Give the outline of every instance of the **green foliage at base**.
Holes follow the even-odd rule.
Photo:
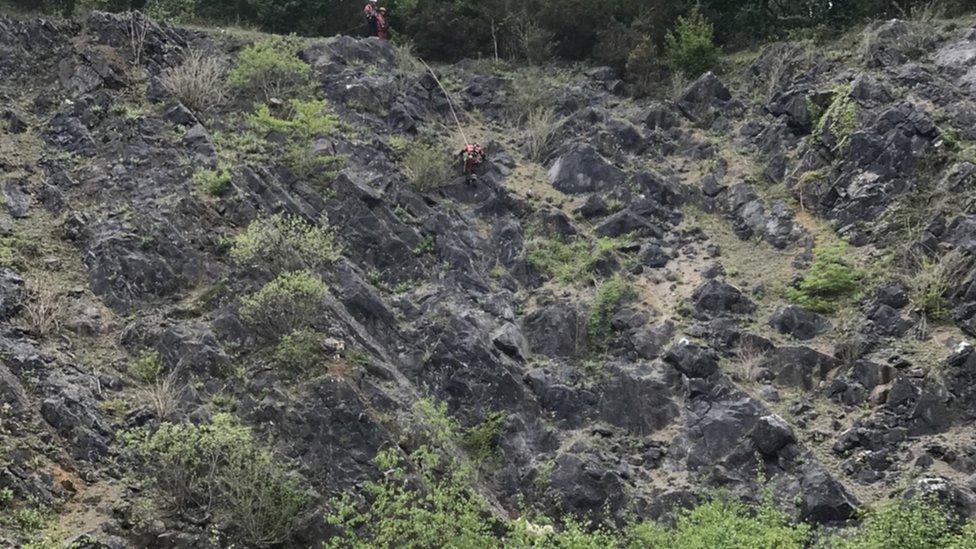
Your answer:
[[[618,312],[623,301],[633,294],[633,289],[629,283],[618,274],[602,284],[598,290],[590,306],[587,332],[590,343],[595,350],[603,350],[614,333],[611,323],[612,317]]]
[[[838,89],[832,102],[819,117],[814,129],[814,135],[821,138],[828,133],[833,137],[838,147],[846,143],[847,139],[857,128],[857,103],[851,95],[850,87]]]
[[[206,194],[216,197],[220,195],[230,186],[232,178],[232,172],[223,167],[216,170],[212,170],[206,169],[197,171],[193,176],[193,183],[195,187]]]
[[[334,502],[333,511],[325,520],[339,531],[339,535],[326,542],[324,548],[372,549],[378,547],[396,547],[406,549],[419,549],[436,547],[485,548],[499,546],[493,532],[499,521],[492,516],[489,507],[483,497],[471,490],[463,480],[454,474],[438,479],[432,473],[439,459],[437,454],[425,447],[412,454],[408,462],[395,448],[381,452],[376,457],[376,466],[385,473],[383,479],[367,484],[364,491],[369,501],[367,509],[361,509],[350,495]],[[423,492],[410,487],[409,480],[413,469],[418,469],[424,486]]]
[[[461,437],[461,445],[474,460],[481,462],[489,462],[494,458],[499,438],[507,415],[500,412],[491,412],[485,417],[484,421],[464,431]]]
[[[864,273],[851,265],[845,259],[846,245],[841,242],[831,246],[815,248],[814,260],[808,272],[797,287],[786,288],[786,296],[800,306],[813,311],[828,314],[834,312],[840,303],[853,296],[857,290]]]
[[[402,157],[401,164],[408,179],[415,188],[422,192],[428,191],[451,183],[456,175],[451,161],[453,152],[418,141],[413,141],[401,144],[402,150]]]
[[[216,414],[211,423],[201,425],[164,423],[154,431],[147,428],[125,432],[122,437],[128,454],[143,472],[152,496],[184,515],[193,516],[212,515],[215,521],[227,527],[231,537],[248,544],[265,546],[287,541],[306,516],[312,498],[303,483],[288,470],[286,461],[258,443],[249,429],[227,414]]]
[[[317,319],[329,294],[329,289],[321,279],[306,271],[296,271],[282,274],[255,293],[241,299],[240,316],[243,321],[268,339],[274,339],[312,325]]]
[[[310,91],[312,83],[312,67],[299,57],[299,53],[304,46],[304,41],[294,36],[273,36],[267,39],[249,46],[242,50],[235,66],[228,75],[228,84],[245,97],[251,97],[264,104],[272,99],[287,100],[306,95]]]
[[[832,549],[976,549],[976,531],[971,523],[960,530],[958,525],[934,499],[917,498],[907,502],[893,502],[867,513],[860,528],[839,536],[828,546]]]
[[[315,149],[315,139],[333,133],[340,125],[338,117],[329,110],[328,102],[321,100],[304,101],[292,99],[287,106],[274,111],[267,105],[260,106],[257,111],[248,117],[247,122],[251,129],[261,136],[277,133],[285,137],[281,160],[299,179],[331,180],[336,176],[337,172],[344,164],[344,159],[333,155],[323,154]]]
[[[527,258],[530,264],[541,270],[556,281],[567,284],[585,284],[592,280],[598,266],[609,254],[629,241],[625,238],[601,238],[592,243],[582,238],[568,239],[557,238],[551,239],[540,239],[530,242]]]
[[[138,359],[132,362],[129,368],[130,373],[139,380],[145,383],[150,383],[156,381],[162,375],[164,368],[161,358],[158,352],[154,350],[144,350]]]
[[[664,52],[665,63],[673,71],[682,73],[693,78],[716,67],[719,60],[719,51],[714,42],[714,31],[712,23],[707,20],[696,6],[687,16],[679,17],[675,28],[666,37]]]
[[[318,271],[330,265],[341,256],[341,248],[335,241],[333,230],[324,222],[318,225],[312,225],[299,216],[276,215],[271,217],[253,221],[244,232],[235,237],[229,255],[238,264],[251,268],[261,269],[274,273],[296,270],[306,267],[314,271]]]
[[[322,347],[322,334],[306,329],[300,329],[283,337],[276,347],[274,354],[274,361],[280,367],[294,371],[309,371],[325,362],[326,356]]]

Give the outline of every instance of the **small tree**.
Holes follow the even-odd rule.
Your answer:
[[[324,282],[306,270],[282,274],[253,295],[244,297],[241,301],[240,315],[243,321],[257,330],[260,334],[269,339],[275,339],[313,324],[322,308],[324,300],[328,297],[329,291]]]
[[[714,31],[712,23],[708,21],[696,6],[687,16],[679,17],[675,29],[666,35],[664,55],[666,64],[672,71],[681,72],[690,77],[695,77],[717,66],[719,59],[719,51],[714,42]]]
[[[232,87],[241,92],[255,95],[260,101],[267,102],[273,99],[284,100],[304,95],[310,90],[312,81],[312,67],[298,57],[304,41],[294,36],[274,36],[268,39],[249,46],[241,52],[236,66],[229,75],[229,82]]]

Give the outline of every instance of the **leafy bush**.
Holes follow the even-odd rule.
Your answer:
[[[849,136],[857,129],[857,103],[851,95],[851,87],[836,89],[833,100],[827,108],[821,113],[815,126],[813,135],[820,139],[824,139],[828,134],[835,141],[837,148],[844,144]]]
[[[263,270],[275,274],[286,271],[298,270],[306,267],[314,271],[319,271],[336,261],[341,256],[341,247],[335,242],[333,230],[326,224],[312,225],[299,216],[284,216],[280,214],[252,222],[244,232],[234,238],[233,245],[229,253],[231,258],[240,265]]]
[[[232,173],[225,168],[219,168],[216,170],[203,169],[196,172],[193,176],[193,183],[196,188],[209,195],[215,197],[220,195],[230,186],[232,179]]]
[[[282,134],[286,139],[282,158],[283,162],[298,178],[307,179],[317,175],[329,180],[335,177],[335,172],[342,164],[342,159],[335,156],[319,154],[314,147],[315,138],[332,133],[339,125],[339,118],[329,111],[328,103],[323,100],[304,101],[295,99],[290,101],[287,109],[282,114],[274,113],[266,104],[259,107],[257,111],[248,118],[249,125],[257,132],[263,136],[273,133]]]
[[[536,239],[530,242],[530,250],[527,257],[529,263],[559,282],[569,284],[579,284],[588,282],[592,279],[600,262],[604,260],[607,254],[620,246],[625,240],[621,239],[601,238],[592,244],[586,240],[579,238],[566,240],[561,238],[552,239]]]
[[[867,513],[861,526],[848,536],[838,536],[829,547],[833,549],[970,549],[976,546],[976,539],[972,525],[962,529],[947,515],[947,510],[936,501],[923,498],[915,498],[909,501],[889,503]]]
[[[688,77],[695,77],[716,67],[719,60],[719,51],[714,42],[714,31],[713,26],[702,14],[696,5],[689,15],[678,18],[676,26],[673,31],[669,32],[665,41],[664,57],[666,65],[673,71],[685,73]]]
[[[147,428],[130,431],[123,434],[126,449],[143,472],[155,494],[183,514],[211,513],[215,519],[228,527],[234,537],[249,544],[268,545],[287,541],[306,515],[311,499],[302,482],[287,470],[281,458],[259,444],[249,429],[227,414],[216,414],[211,423],[198,425],[163,422],[155,432]]]
[[[329,104],[324,100],[307,100],[293,99],[288,102],[288,108],[283,116],[273,113],[268,105],[262,105],[248,119],[250,125],[257,130],[265,134],[273,132],[279,132],[291,138],[303,141],[308,141],[318,136],[329,134],[338,126],[339,120],[337,116],[329,111]]]
[[[306,271],[284,273],[255,293],[241,299],[240,315],[243,321],[255,329],[268,339],[274,339],[312,325],[317,318],[329,293],[327,286],[316,276]]]
[[[386,472],[381,480],[368,483],[364,490],[369,499],[369,507],[364,510],[359,509],[352,497],[346,496],[334,502],[333,511],[325,520],[340,533],[324,545],[329,548],[371,549],[377,547],[399,547],[407,549],[417,549],[433,547],[496,547],[500,544],[493,534],[495,523],[487,503],[482,497],[468,487],[462,478],[454,473],[437,479],[431,471],[438,457],[425,447],[410,455],[413,466],[420,469],[424,490],[410,488],[410,465],[395,447],[379,453],[375,459],[378,469]]]
[[[133,376],[145,383],[153,382],[163,374],[164,368],[162,361],[158,352],[154,350],[144,350],[138,359],[132,362],[129,369]]]
[[[855,293],[863,276],[862,272],[848,264],[844,257],[846,247],[842,242],[828,247],[819,247],[815,250],[813,263],[809,271],[797,287],[787,289],[786,294],[788,298],[804,308],[821,313],[831,313],[835,311],[839,303],[848,298]]]
[[[451,183],[454,177],[453,165],[451,161],[453,155],[439,148],[415,140],[409,144],[403,154],[402,163],[405,172],[411,184],[421,192],[425,192]]]
[[[180,66],[168,69],[162,73],[162,82],[164,87],[184,105],[191,110],[198,112],[204,112],[223,103],[226,98],[226,69],[224,64],[218,57],[210,56],[199,50],[192,50],[185,58]]]
[[[489,462],[493,457],[501,434],[501,430],[507,418],[506,414],[499,412],[491,412],[485,417],[484,421],[464,431],[461,437],[461,446],[476,460],[480,462]]]
[[[314,331],[306,329],[300,329],[282,338],[275,349],[274,360],[280,367],[296,371],[303,371],[310,370],[322,364],[326,358],[322,345],[323,335]]]
[[[265,40],[248,46],[240,54],[235,67],[229,74],[228,81],[233,88],[244,94],[257,96],[260,101],[266,103],[273,99],[286,100],[302,96],[308,93],[311,87],[313,77],[311,66],[299,58],[299,53],[304,45],[304,41],[294,36],[273,36]]]
[[[613,333],[611,322],[613,315],[617,313],[623,301],[633,294],[633,288],[621,276],[617,275],[602,284],[598,290],[591,304],[588,322],[588,337],[591,344],[595,349],[600,350],[604,349]]]

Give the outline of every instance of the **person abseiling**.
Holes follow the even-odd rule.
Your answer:
[[[463,171],[464,175],[469,176],[473,175],[478,166],[486,160],[486,154],[480,144],[474,143],[470,143],[463,148],[459,154],[461,155],[463,162]]]

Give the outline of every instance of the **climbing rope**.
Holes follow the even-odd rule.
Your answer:
[[[442,91],[449,105],[452,116],[457,126],[459,132],[466,146],[471,144],[468,140],[461,125],[449,93],[439,80],[430,66],[422,59],[416,58],[424,65]]]

